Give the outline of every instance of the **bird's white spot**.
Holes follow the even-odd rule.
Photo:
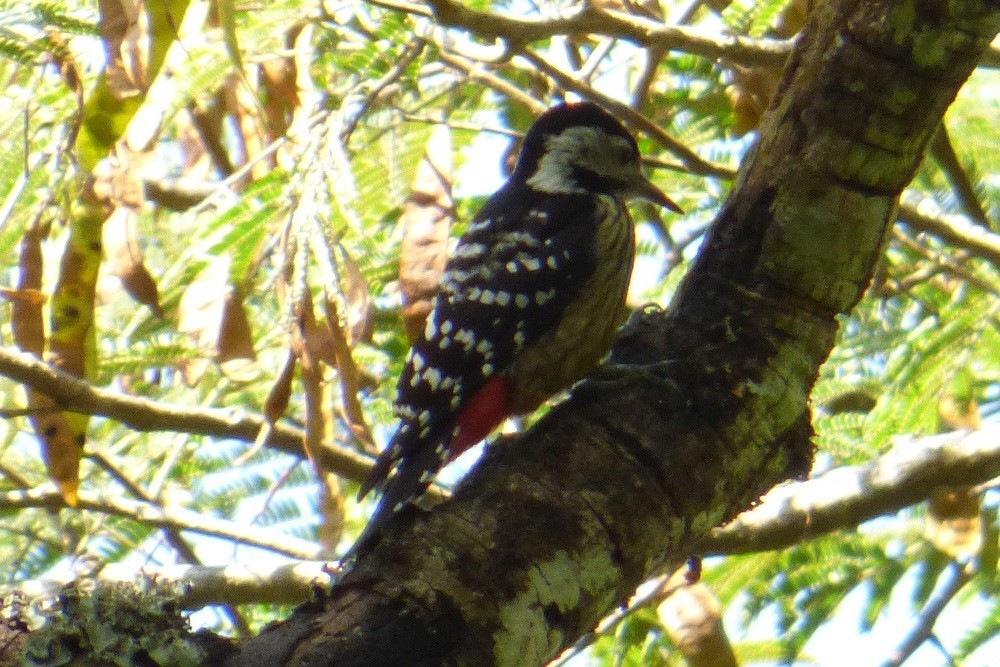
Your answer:
[[[456,394],[451,398],[450,402],[450,406],[453,410],[458,408],[461,402],[460,397]]]
[[[445,320],[440,326],[440,331],[443,335],[447,335],[452,331],[453,327],[453,323],[449,320]]]
[[[541,263],[538,259],[534,257],[525,256],[521,258],[522,265],[529,271],[538,271],[541,267]]]
[[[524,294],[517,294],[514,298],[515,305],[520,308],[526,308],[529,303],[529,297]]]
[[[442,374],[437,368],[428,368],[423,372],[423,376],[432,390],[436,391],[440,385]]]
[[[484,244],[478,243],[461,244],[456,250],[456,256],[462,258],[466,258],[470,259],[479,257],[485,252],[487,248]]]
[[[516,345],[521,346],[525,343],[525,336],[523,331],[519,330],[515,332],[513,339]]]
[[[469,225],[466,230],[466,234],[475,233],[487,228],[493,224],[495,220],[488,218],[477,222],[474,222]]]
[[[492,364],[487,363],[482,366],[482,373],[484,376],[488,376],[492,374],[494,370],[494,368]]]
[[[425,366],[425,361],[422,355],[418,352],[414,352],[411,361],[414,371],[419,371]]]
[[[489,340],[483,339],[478,343],[476,347],[476,351],[483,355],[492,356],[492,349],[493,347]]]
[[[421,438],[425,437],[429,435],[430,430],[429,426],[424,426],[426,427],[421,428],[419,434]]]
[[[480,297],[479,301],[484,305],[492,305],[495,300],[495,293],[491,290],[488,289],[483,291]]]
[[[535,300],[538,305],[543,305],[547,302],[555,297],[555,288],[549,290],[543,291],[537,291],[535,294]]]
[[[456,284],[463,282],[469,278],[471,272],[459,269],[452,269],[445,274],[444,277],[445,282],[449,282]]]
[[[451,338],[447,336],[444,336],[439,340],[438,347],[443,350],[449,346],[451,342]]]
[[[466,352],[472,349],[472,348],[475,343],[475,336],[473,331],[461,327],[455,334],[454,339],[458,342],[462,344]]]
[[[549,268],[554,270],[558,269],[558,263],[555,257],[550,255],[547,259],[546,263]]]
[[[482,291],[479,287],[473,287],[468,291],[467,295],[468,299],[473,301],[477,301],[481,298]]]
[[[424,424],[428,423],[431,415],[429,411],[424,410],[419,413],[418,420],[419,424]]]
[[[506,270],[510,273],[518,273],[518,264],[513,261],[508,261],[505,266]]]
[[[509,292],[503,291],[497,291],[495,298],[496,304],[501,307],[505,307],[509,304],[511,300],[511,296]]]
[[[436,312],[432,311],[428,317],[426,322],[424,334],[425,339],[430,340],[434,338],[437,334],[436,317]]]
[[[432,471],[426,470],[421,473],[418,480],[420,484],[425,484],[430,480],[432,476]]]

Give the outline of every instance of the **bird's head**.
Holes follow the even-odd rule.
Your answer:
[[[641,173],[640,156],[636,141],[623,125],[598,106],[591,103],[567,103],[554,107],[538,118],[527,133],[512,179],[522,181],[529,187],[540,192],[558,194],[594,192],[626,197],[642,198],[679,212],[680,208]]]

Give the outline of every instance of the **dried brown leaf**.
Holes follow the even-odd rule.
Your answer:
[[[209,357],[217,350],[227,298],[232,291],[228,283],[230,261],[228,257],[219,257],[212,260],[195,278],[183,292],[178,307],[178,331],[190,335],[194,347],[203,352],[205,356],[183,360],[182,370],[186,384],[195,386],[209,366]]]
[[[41,442],[43,454],[49,475],[57,485],[65,501],[71,506],[76,506],[79,481],[79,463],[82,452],[82,443],[74,434],[65,416],[57,410],[54,400],[28,387],[26,392],[29,420]],[[12,301],[11,323],[15,342],[20,349],[41,358],[45,347],[45,338],[42,308],[44,298],[41,291],[43,268],[41,245],[43,233],[39,226],[34,224],[25,231],[21,243],[19,261],[19,280],[16,290],[10,290],[7,295]]]
[[[323,476],[318,466],[318,451],[321,446],[324,432],[323,406],[323,369],[320,361],[313,356],[305,339],[306,328],[316,326],[312,295],[306,289],[299,304],[299,320],[292,333],[292,349],[298,357],[301,369],[300,376],[303,386],[305,397],[306,424],[303,439],[303,445],[307,455],[318,475]]]
[[[973,557],[978,554],[982,545],[982,532],[979,495],[967,487],[938,488],[931,492],[928,504],[928,511],[924,532],[925,538],[939,550],[952,558],[963,560]]]
[[[253,345],[252,332],[242,301],[236,297],[234,292],[230,287],[225,299],[219,335],[217,343],[217,352],[219,364],[222,371],[229,379],[239,382],[249,382],[260,376],[260,370]]]
[[[100,13],[98,28],[101,36],[107,47],[108,61],[106,67],[106,76],[110,89],[120,98],[138,96],[148,87],[149,35],[145,31],[148,27],[148,21],[140,20],[142,9],[142,0],[99,0],[98,4]]]
[[[46,32],[51,44],[56,45],[49,54],[56,66],[65,85],[72,92],[76,102],[77,113],[66,139],[65,145],[70,147],[74,144],[83,119],[84,105],[84,93],[82,79],[79,68],[68,44],[57,30],[50,27]]]
[[[292,383],[297,362],[297,358],[294,352],[290,349],[287,354],[284,364],[266,398],[263,407],[264,417],[272,424],[286,413],[290,400]]]
[[[742,136],[756,129],[769,105],[781,79],[781,71],[764,67],[744,68],[739,66],[731,68],[732,83],[727,92],[734,112],[733,133],[737,136]],[[787,39],[797,34],[803,26],[809,11],[809,0],[794,0],[783,9],[767,34],[771,37]]]
[[[445,126],[438,126],[428,142],[424,156],[417,168],[411,192],[404,205],[400,221],[402,228],[400,271],[400,285],[403,297],[403,316],[406,331],[411,341],[420,335],[447,258],[449,231],[455,214],[452,193],[452,156],[450,130]]]
[[[41,247],[43,232],[37,224],[26,229],[21,241],[18,265],[19,280],[16,291],[20,298],[11,299],[11,323],[14,340],[20,349],[41,358],[44,350],[45,342],[44,323],[42,311],[43,298],[37,300],[29,297],[33,294],[42,295],[43,257]]]
[[[65,415],[57,409],[55,402],[50,397],[32,390],[28,390],[28,406],[32,412],[29,419],[42,444],[43,456],[49,476],[56,484],[65,502],[71,506],[76,506],[78,498],[77,494],[79,485],[79,465],[82,455],[83,443],[81,437],[75,434]]]
[[[339,378],[345,420],[354,437],[362,446],[365,451],[375,453],[374,439],[368,425],[358,396],[360,391],[359,371],[353,359],[346,334],[336,323],[339,322],[336,304],[328,298],[325,303],[328,327],[332,338]]]
[[[189,105],[190,118],[202,145],[215,168],[219,170],[224,177],[228,177],[233,174],[236,168],[230,158],[229,152],[223,139],[223,126],[230,111],[226,91],[221,91],[206,103]],[[241,134],[235,138],[240,143],[246,145]],[[231,87],[235,82],[227,82],[227,86]]]
[[[284,56],[275,56],[260,63],[260,85],[264,95],[263,109],[266,128],[269,136],[273,138],[284,136],[290,126],[295,110],[300,104],[296,82],[296,70],[294,58]]]
[[[365,279],[357,263],[343,246],[338,246],[340,251],[341,265],[340,269],[341,287],[345,301],[346,310],[345,317],[347,327],[346,332],[348,344],[352,347],[361,342],[367,342],[371,340],[373,329],[373,320],[374,307],[368,283]]]
[[[117,208],[103,226],[103,245],[106,260],[109,264],[111,272],[118,277],[127,293],[138,302],[150,307],[156,316],[162,318],[163,312],[159,300],[158,288],[155,281],[144,264],[137,240],[137,226],[138,216],[136,212],[127,208]]]

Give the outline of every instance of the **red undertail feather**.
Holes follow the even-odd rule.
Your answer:
[[[466,404],[456,418],[454,434],[449,444],[449,453],[452,460],[471,447],[487,437],[503,420],[511,414],[512,390],[512,380],[504,376],[497,376],[489,380]]]

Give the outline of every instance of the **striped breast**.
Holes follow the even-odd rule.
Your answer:
[[[619,197],[600,195],[598,204],[602,212],[595,236],[595,270],[564,311],[557,325],[528,346],[515,360],[507,373],[514,378],[519,403],[531,406],[534,397],[546,397],[565,389],[591,372],[608,352],[618,329],[627,317],[626,298],[635,255],[634,226],[625,204]]]

